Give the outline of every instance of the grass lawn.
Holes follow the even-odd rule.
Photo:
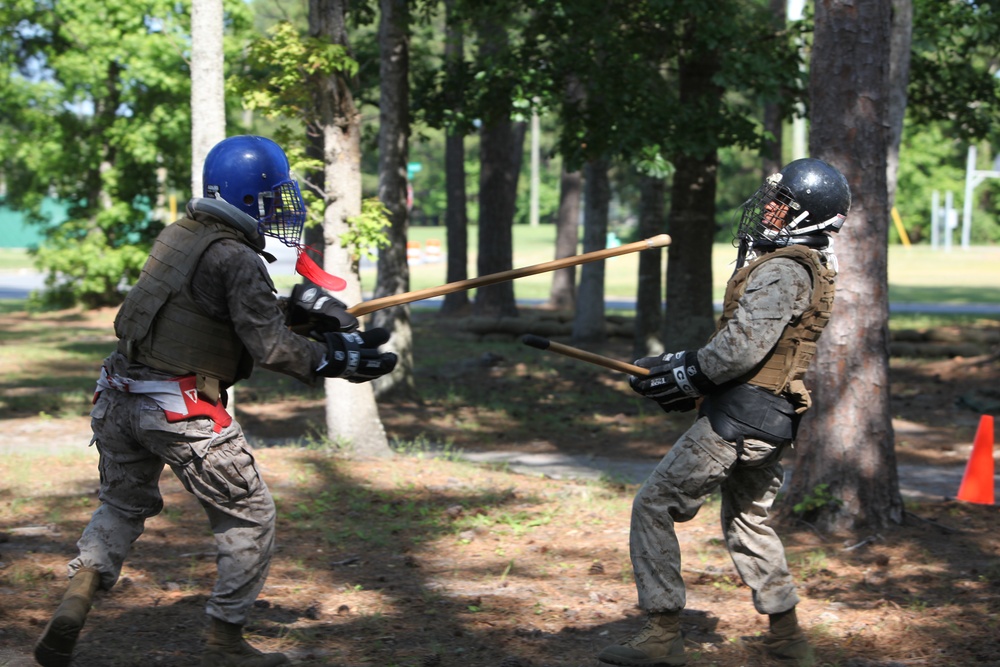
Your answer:
[[[934,251],[928,246],[905,247],[894,245],[889,247],[888,265],[890,301],[897,302],[972,304],[1000,302],[1000,247],[975,247],[968,250]],[[534,228],[524,225],[514,227],[514,268],[520,268],[552,260],[555,235],[554,225],[544,225]],[[606,260],[606,294],[608,298],[635,296],[639,252]],[[729,243],[719,243],[714,246],[713,261],[714,299],[721,300],[726,282],[732,273],[736,252]],[[416,290],[446,283],[446,265],[443,261],[411,265],[411,289]],[[515,281],[515,292],[518,299],[546,299],[552,282],[549,274],[540,274]],[[410,238],[426,249],[428,239],[440,242],[443,254],[447,252],[446,234],[444,227],[411,227]],[[476,277],[477,227],[469,227],[469,262],[468,277]],[[375,280],[374,268],[362,271],[363,288],[370,290]],[[667,254],[663,251],[665,268]]]

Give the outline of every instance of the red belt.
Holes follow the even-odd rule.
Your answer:
[[[186,414],[164,410],[164,414],[168,422],[173,423],[197,417],[207,417],[212,419],[214,423],[214,432],[218,433],[224,428],[230,426],[233,420],[220,401],[211,401],[202,393],[197,391],[196,384],[196,376],[192,375],[177,379],[187,410]]]

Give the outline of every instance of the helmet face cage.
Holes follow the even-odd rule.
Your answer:
[[[761,245],[778,246],[787,244],[790,237],[791,222],[795,219],[801,207],[793,198],[791,192],[780,185],[781,173],[770,176],[743,205],[742,215],[736,233],[735,243],[745,242],[751,245]]]
[[[297,182],[291,179],[289,163],[282,149],[274,142],[263,137],[248,135],[240,135],[223,140],[211,149],[205,160],[203,172],[204,196],[223,200],[257,220],[259,233],[278,239],[287,246],[298,246],[306,217],[306,208]]]
[[[278,184],[273,190],[258,193],[257,199],[258,207],[259,231],[263,234],[277,239],[287,246],[294,247],[298,245],[306,218],[306,207],[298,185],[293,179]]]

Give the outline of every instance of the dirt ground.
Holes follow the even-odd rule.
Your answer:
[[[236,406],[279,510],[278,553],[246,631],[256,646],[285,652],[296,665],[343,667],[597,667],[598,650],[641,625],[628,558],[628,510],[637,486],[611,478],[598,482],[521,475],[500,466],[472,466],[448,452],[501,450],[657,459],[690,418],[651,412],[631,395],[619,374],[522,347],[508,337],[483,337],[451,326],[445,335],[431,318],[415,318],[420,398],[383,398],[379,406],[387,433],[400,453],[392,459],[352,462],[319,444],[324,405],[321,391],[301,392],[264,373],[236,391]],[[800,586],[800,612],[822,665],[861,667],[1000,665],[1000,513],[996,507],[942,499],[908,500],[904,524],[864,534],[832,536],[801,522],[781,526],[792,569]],[[65,588],[65,562],[74,555],[74,543],[96,505],[97,461],[85,416],[4,415],[0,452],[0,666],[30,665],[32,646]],[[214,545],[200,509],[169,472],[162,477],[165,511],[147,522],[146,533],[134,546],[116,589],[98,596],[72,664],[81,667],[199,664],[204,605],[214,578]],[[891,389],[898,461],[938,467],[965,465],[981,414],[998,414],[997,322],[985,322],[969,330],[903,335],[906,355],[892,357]],[[710,500],[695,519],[679,528],[689,598],[683,621],[690,666],[745,667],[770,665],[758,645],[767,619],[757,614],[720,541],[717,499]],[[626,339],[615,338],[597,353],[631,359]],[[961,356],[939,356],[930,346],[966,345]],[[95,316],[95,333],[108,322]]]

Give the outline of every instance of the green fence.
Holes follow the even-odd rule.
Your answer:
[[[41,228],[37,225],[26,224],[24,213],[13,210],[4,204],[0,198],[0,248],[24,248],[36,246],[41,239]],[[55,225],[60,224],[67,219],[66,206],[54,199],[46,198],[42,205],[42,214],[48,218],[48,224]]]

